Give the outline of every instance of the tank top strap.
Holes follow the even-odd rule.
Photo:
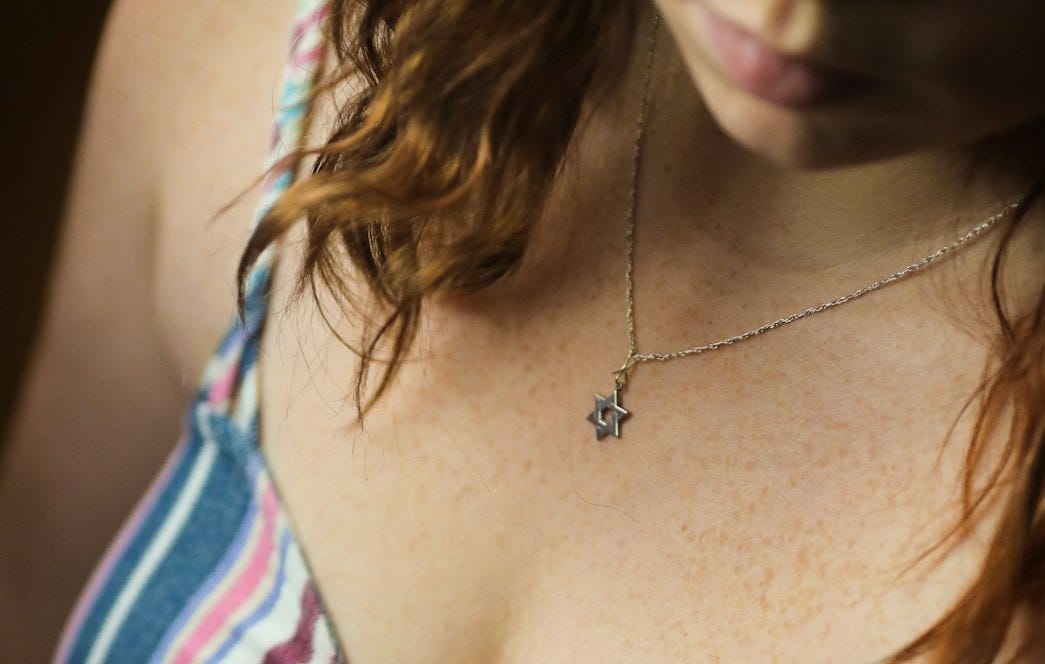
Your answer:
[[[299,160],[294,160],[277,168],[286,158],[304,146],[306,125],[309,116],[312,90],[322,70],[327,49],[323,23],[330,13],[330,0],[299,0],[275,115],[268,156],[264,165],[266,173],[260,188],[260,199],[251,220],[251,230],[255,228],[298,176]],[[246,428],[255,425],[257,407],[256,362],[260,338],[267,315],[276,255],[275,247],[270,245],[259,257],[245,281],[243,321],[236,316],[204,372],[197,399],[211,411],[228,414]]]

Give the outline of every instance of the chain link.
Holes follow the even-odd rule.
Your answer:
[[[940,247],[927,256],[889,275],[851,293],[778,319],[751,330],[704,345],[669,353],[637,353],[634,314],[633,280],[634,262],[634,237],[641,155],[646,131],[649,92],[651,85],[656,42],[660,26],[660,15],[655,12],[649,38],[643,88],[633,152],[631,178],[628,193],[628,222],[626,236],[627,249],[625,278],[626,288],[626,310],[628,341],[628,357],[621,367],[613,372],[617,390],[621,390],[626,383],[628,372],[637,363],[655,361],[662,362],[698,354],[735,344],[806,317],[841,305],[903,279],[941,259],[991,229],[997,222],[1022,205],[1022,199],[1008,205],[946,246]]]

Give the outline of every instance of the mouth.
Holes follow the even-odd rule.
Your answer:
[[[706,41],[708,54],[722,74],[729,78],[736,86],[761,99],[779,105],[797,108],[813,106],[823,101],[844,87],[850,78],[840,73],[800,58],[786,55],[774,50],[744,28],[716,14],[701,3],[697,3],[697,21]]]

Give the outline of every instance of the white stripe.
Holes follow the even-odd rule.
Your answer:
[[[257,664],[263,654],[274,647],[283,644],[294,636],[301,614],[301,593],[307,580],[307,575],[303,562],[292,540],[288,548],[284,582],[279,592],[277,601],[266,616],[252,626],[225,660],[223,664]],[[281,538],[282,527],[278,534]]]
[[[257,371],[257,360],[255,360],[250,368],[241,378],[236,395],[236,401],[231,419],[241,430],[248,431],[253,419],[258,410],[258,394],[257,385],[259,378]],[[255,496],[261,496],[258,492]]]
[[[312,638],[313,650],[313,656],[310,661],[310,664],[327,664],[334,660],[336,652],[330,636],[330,629],[328,625],[326,613],[321,612],[314,626]]]
[[[170,511],[161,528],[157,533],[113,605],[86,660],[87,664],[99,664],[108,654],[112,644],[134,603],[175,540],[195,505],[216,457],[216,445],[206,444],[201,451],[185,484],[180,495]]]

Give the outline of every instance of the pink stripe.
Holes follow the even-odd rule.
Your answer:
[[[293,65],[301,67],[305,67],[320,59],[323,52],[323,44],[304,52],[296,52],[293,57]]]
[[[175,469],[183,461],[188,449],[188,439],[184,436],[174,449],[128,518],[122,526],[103,557],[93,572],[86,587],[82,592],[64,629],[53,661],[57,663],[66,661],[75,639],[79,634],[89,610],[93,605],[117,562],[121,558],[146,517],[151,511],[163,490],[168,484]]]
[[[233,584],[212,608],[174,658],[175,662],[191,663],[201,650],[227,622],[232,613],[252,594],[265,578],[275,547],[275,543],[273,535],[275,519],[278,511],[278,503],[271,485],[266,484],[262,497],[262,510],[264,517],[263,530],[247,566]]]
[[[305,32],[324,19],[330,14],[330,6],[325,2],[322,6],[318,7],[310,13],[298,18],[293,27],[291,39],[291,49],[296,49]]]
[[[280,127],[277,122],[274,126],[270,136],[270,149],[274,151],[276,147],[278,147],[282,139],[282,133]],[[262,186],[265,190],[271,188],[271,183],[275,178],[270,171],[265,176]]]
[[[322,21],[330,14],[331,10],[329,3],[324,3],[316,8],[310,13],[301,18],[297,24],[299,31],[304,32],[313,25]]]
[[[230,398],[233,390],[239,367],[239,357],[237,361],[231,362],[223,374],[213,381],[208,391],[208,402],[212,405],[220,404]]]

